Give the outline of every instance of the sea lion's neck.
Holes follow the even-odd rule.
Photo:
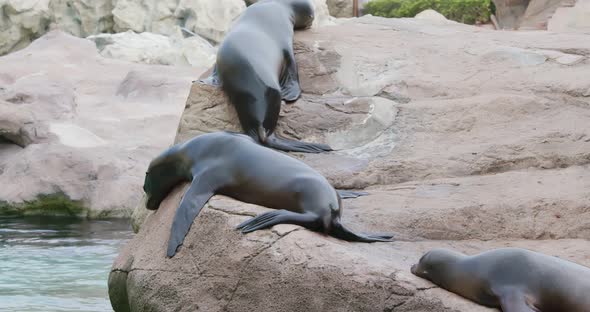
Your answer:
[[[453,292],[461,295],[471,300],[478,302],[482,299],[482,285],[486,285],[481,280],[476,268],[466,261],[467,256],[462,256],[452,263],[449,266],[445,280],[447,284],[445,288]]]

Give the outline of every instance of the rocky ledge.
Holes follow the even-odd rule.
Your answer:
[[[423,252],[434,247],[449,247],[469,254],[500,246],[525,247],[590,266],[590,125],[590,81],[584,78],[590,70],[590,35],[580,34],[558,34],[547,32],[497,32],[455,23],[412,19],[387,19],[366,17],[344,21],[338,25],[298,33],[294,40],[304,96],[294,104],[283,105],[279,133],[299,139],[329,143],[340,151],[314,155],[294,155],[317,169],[339,188],[365,188],[371,195],[344,201],[343,221],[358,231],[397,233],[396,243],[349,243],[286,224],[242,236],[233,228],[248,217],[268,210],[216,195],[199,215],[178,254],[170,260],[164,256],[173,215],[186,185],[175,190],[154,213],[148,215],[138,234],[123,250],[113,265],[109,280],[109,295],[116,311],[491,311],[440,289],[412,275],[409,270]],[[177,141],[182,141],[200,133],[221,129],[237,129],[237,123],[219,89],[194,83],[180,124]]]
[[[25,49],[0,58],[0,213],[13,212],[25,214],[69,214],[96,217],[128,216],[141,199],[144,172],[152,158],[173,142],[176,130],[192,80],[207,68],[194,68],[136,64],[103,58],[99,55],[93,42],[55,31],[37,40]]]

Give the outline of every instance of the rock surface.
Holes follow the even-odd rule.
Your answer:
[[[114,34],[101,34],[87,37],[87,39],[94,41],[100,54],[105,57],[140,63],[167,65],[188,66],[193,66],[199,68],[207,68],[213,65],[216,55],[216,49],[206,40],[198,36],[194,36],[185,38],[180,34],[173,36],[167,36],[146,32],[138,34],[132,31]]]
[[[590,32],[590,0],[576,0],[575,3],[568,6],[562,6],[557,9],[548,23],[548,30],[559,32]]]
[[[326,0],[311,0],[314,6],[314,14],[315,14],[313,23],[311,28],[316,28],[326,26],[335,25],[335,18],[330,15],[330,13],[327,2]]]
[[[590,12],[589,5],[590,1],[586,0],[493,0],[496,6],[496,14],[500,28],[505,29],[532,30],[547,30],[563,32],[564,31],[584,31],[590,28],[589,16]]]
[[[534,0],[530,1],[524,13],[519,22],[518,29],[522,30],[531,29],[547,29],[547,24],[548,22],[554,14],[556,10],[567,2],[571,2],[576,0]]]
[[[444,23],[451,22],[453,21],[450,21],[445,17],[443,15],[436,11],[431,9],[427,9],[419,13],[414,17],[417,19],[424,19],[429,20],[435,22],[439,22]]]
[[[61,29],[79,37],[83,37],[112,30],[113,20],[111,12],[113,8],[112,0],[37,0],[0,0],[0,48],[0,55],[24,48],[31,42],[51,29]]]
[[[220,42],[231,23],[245,8],[244,0],[148,0],[117,0],[113,10],[114,30],[118,32],[129,30],[137,32],[152,32],[167,35],[173,34],[178,26],[184,27],[193,32],[203,37],[216,42]]]
[[[123,32],[130,30],[137,32],[150,32],[166,35],[174,35],[178,32],[178,28],[182,27],[214,42],[220,42],[231,23],[245,8],[244,0],[168,0],[164,1],[156,0],[28,0],[0,0],[0,55],[24,48],[31,42],[52,29],[59,29],[79,37],[84,37],[102,33]]]
[[[348,18],[353,17],[353,1],[351,0],[327,0],[327,3],[330,15],[339,18]]]
[[[84,210],[77,213],[92,216],[130,216],[132,209],[140,202],[145,169],[152,158],[172,143],[191,81],[206,68],[193,68],[135,64],[101,57],[91,41],[76,38],[57,31],[48,33],[25,49],[0,58],[0,142],[0,208],[5,209],[25,209],[28,204],[43,196],[58,195],[80,204]]]
[[[85,37],[105,33],[133,31],[137,33],[151,33],[177,37],[181,28],[184,32],[196,34],[214,43],[220,43],[233,22],[246,8],[246,2],[242,0],[101,0],[94,1],[84,0],[0,0],[0,55],[19,50],[52,29],[59,29],[79,37]],[[334,24],[334,18],[330,16],[326,0],[310,0],[314,3],[316,15],[313,27],[319,27]],[[168,46],[161,39],[151,45]],[[129,55],[138,53],[125,52],[129,58],[134,59],[138,57]],[[191,48],[196,48],[194,40],[189,40]],[[137,42],[137,38],[132,42]]]
[[[216,195],[200,213],[179,252],[172,260],[164,257],[172,218],[186,186],[178,187],[154,213],[150,213],[135,238],[125,247],[113,265],[108,288],[115,311],[495,311],[474,304],[412,275],[409,269],[428,248],[447,247],[471,254],[496,247],[517,246],[558,256],[590,266],[590,124],[590,81],[583,78],[590,69],[590,35],[569,33],[558,36],[543,32],[498,32],[456,23],[443,24],[420,19],[386,19],[367,16],[345,21],[336,26],[296,33],[295,48],[304,95],[296,103],[283,105],[278,131],[286,136],[310,141],[329,143],[340,151],[324,154],[293,154],[324,174],[338,188],[365,188],[371,195],[344,201],[343,222],[360,231],[397,233],[397,242],[366,244],[345,242],[294,226],[283,225],[241,236],[234,228],[240,222],[267,209]],[[218,89],[194,83],[178,131],[177,142],[200,133],[221,129],[238,129],[234,114]]]

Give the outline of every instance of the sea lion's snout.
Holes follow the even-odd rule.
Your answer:
[[[154,200],[153,196],[151,196],[148,194],[146,202],[146,208],[149,210],[156,210],[158,207],[155,200]]]
[[[415,264],[413,265],[412,265],[410,270],[412,274],[417,275],[417,266],[419,265]]]

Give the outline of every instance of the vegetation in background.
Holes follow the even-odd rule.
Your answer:
[[[58,194],[44,195],[40,195],[34,200],[19,204],[10,204],[0,200],[0,213],[6,215],[18,215],[22,216],[37,215],[60,216],[85,216],[88,210],[83,206],[82,202],[69,199],[65,194],[59,193]]]
[[[375,16],[390,17],[413,17],[424,10],[431,9],[435,10],[443,15],[448,19],[467,24],[484,23],[489,21],[493,6],[491,0],[373,0],[365,4],[363,11],[366,14],[371,14]]]

